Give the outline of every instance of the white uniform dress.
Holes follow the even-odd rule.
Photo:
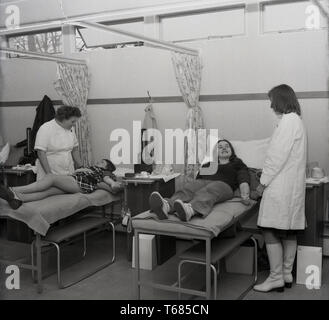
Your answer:
[[[39,129],[37,133],[34,149],[39,150],[46,152],[46,154],[51,171],[53,174],[66,175],[74,173],[74,162],[72,156],[72,149],[78,146],[78,142],[75,134],[73,131],[65,129],[61,126],[54,119],[50,121],[43,124]],[[36,163],[37,171],[37,180],[41,179],[46,175],[39,160],[38,159]]]
[[[307,139],[305,129],[301,119],[295,112],[283,115],[271,139],[264,164],[262,175],[260,181],[266,187],[264,191],[260,206],[258,221],[258,225],[262,227],[273,228],[283,230],[301,230],[305,228],[305,186],[306,170],[307,148]]]

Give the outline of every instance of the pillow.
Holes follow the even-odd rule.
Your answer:
[[[231,141],[236,154],[249,168],[254,168],[259,169],[263,168],[264,163],[267,150],[270,141],[270,137],[266,139],[259,140],[241,141]]]
[[[259,140],[239,141],[233,141],[229,140],[232,144],[237,156],[242,159],[243,162],[250,168],[254,168],[259,169],[263,168],[264,163],[267,150],[270,141],[270,137],[266,139]],[[210,155],[208,151],[202,162],[202,164],[213,160],[213,154]],[[207,150],[216,146],[215,140],[212,140],[211,146],[210,143],[210,139],[208,136],[207,145]],[[215,138],[211,137],[213,139],[217,139]]]

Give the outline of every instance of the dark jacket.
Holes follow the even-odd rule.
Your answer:
[[[53,104],[53,103],[50,98],[46,95],[45,95],[40,103],[36,109],[36,114],[31,132],[31,136],[30,137],[31,141],[30,150],[33,150],[37,133],[41,125],[55,118],[55,110]],[[27,139],[24,140],[16,144],[16,147],[22,147],[27,145]]]
[[[28,146],[28,138],[16,144],[16,148],[26,146],[28,147],[24,150],[24,156],[19,160],[19,164],[23,165],[27,163],[34,164],[37,157],[36,152],[32,150],[34,150],[34,146],[37,133],[41,125],[55,118],[55,110],[52,102],[50,98],[46,94],[36,109],[36,114],[32,129],[30,135],[30,141]]]
[[[53,104],[53,103],[50,98],[46,95],[45,95],[42,100],[39,104],[36,110],[36,116],[33,125],[31,133],[31,142],[32,150],[34,146],[37,133],[42,124],[51,120],[54,119],[55,115],[55,110]]]

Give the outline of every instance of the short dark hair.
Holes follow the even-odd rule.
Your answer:
[[[105,169],[107,171],[112,172],[116,170],[116,167],[113,163],[113,162],[107,159],[103,159],[106,163],[107,165]]]
[[[55,117],[58,121],[62,122],[63,120],[67,120],[73,117],[81,118],[81,112],[78,107],[66,106],[61,106],[57,109]]]
[[[274,111],[275,112],[281,114],[295,113],[299,115],[301,115],[301,109],[296,95],[293,89],[289,86],[285,84],[281,84],[281,85],[275,87],[271,89],[268,93],[268,95],[271,100],[271,107]]]

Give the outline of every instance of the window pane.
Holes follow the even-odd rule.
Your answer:
[[[137,45],[141,45],[141,42],[136,40],[135,38],[122,35],[116,33],[106,32],[101,31],[90,28],[80,28],[79,31],[80,35],[77,39],[77,48],[79,51],[79,47],[86,51],[86,49],[81,43],[81,39],[87,48],[97,47],[114,48],[116,47],[129,44],[133,46]],[[111,24],[110,27],[121,30],[135,33],[143,35],[144,33],[144,25],[142,21],[134,22],[115,24]]]
[[[223,9],[219,11],[172,17],[166,17],[161,19],[162,35],[164,40],[169,41],[189,40],[207,38],[241,35],[245,33],[245,7],[239,7],[237,8]]]
[[[53,31],[49,32],[41,33],[9,37],[8,40],[10,48],[21,50],[25,50],[34,52],[45,53],[53,54],[62,52],[62,31]]]
[[[307,11],[309,7],[314,5],[309,1],[288,1],[285,3],[280,3],[264,4],[262,10],[263,11],[262,18],[263,32],[276,32],[300,30],[307,30],[307,19],[313,11],[309,12]],[[325,19],[321,13],[319,13],[319,27],[323,29],[326,25]],[[317,10],[317,6],[313,8]]]

